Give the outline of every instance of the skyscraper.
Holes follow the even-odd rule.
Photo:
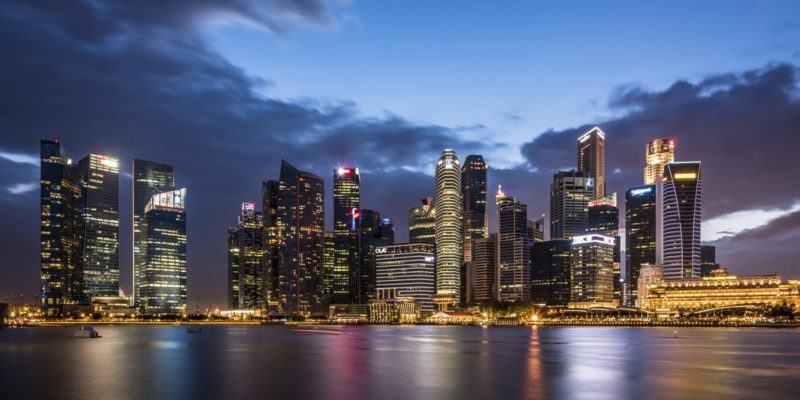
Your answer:
[[[701,176],[700,161],[667,163],[664,170],[662,200],[663,212],[663,276],[664,280],[700,277],[701,251]]]
[[[605,196],[605,134],[599,127],[595,127],[590,130],[578,138],[577,143],[577,163],[578,171],[583,171],[588,173],[590,177],[595,180],[594,184],[593,199],[599,199]]]
[[[505,195],[499,188],[496,196],[498,215],[498,263],[499,285],[499,299],[503,301],[530,301],[530,261],[529,263],[531,241],[529,239],[527,221],[527,206],[513,197]]]
[[[575,235],[581,235],[585,233],[588,216],[588,202],[594,198],[594,180],[588,172],[571,170],[573,171],[560,171],[554,175],[554,181],[550,187],[550,239],[570,239]]]
[[[482,155],[468,155],[465,159],[462,169],[462,191],[464,215],[464,261],[469,262],[472,258],[472,243],[475,239],[488,237],[488,213],[486,212],[487,202],[487,166],[483,159]]]
[[[381,219],[380,213],[374,210],[362,209],[361,214],[360,239],[360,257],[356,297],[354,303],[363,304],[367,304],[370,299],[375,297],[376,291],[376,268],[375,249],[380,246],[385,246],[394,244],[394,236],[392,224],[388,219]]]
[[[139,293],[138,309],[142,315],[186,315],[187,289],[186,247],[187,243],[186,226],[186,189],[182,188],[154,194],[146,204],[140,219],[140,250]]]
[[[590,233],[599,233],[603,235],[615,237],[619,235],[619,211],[617,207],[617,199],[616,192],[602,199],[590,200],[587,217],[587,227],[586,231]]]
[[[138,304],[139,274],[143,265],[140,252],[141,243],[140,228],[141,219],[144,213],[144,208],[154,194],[172,189],[174,186],[174,170],[172,166],[144,160],[134,159],[133,162],[133,289],[133,293],[134,305]]]
[[[325,292],[327,300],[330,301],[330,297],[332,293],[333,284],[334,268],[335,264],[334,263],[335,256],[334,249],[333,232],[324,232],[324,254],[323,261],[325,274],[324,278],[325,284]]]
[[[557,306],[567,306],[570,300],[571,244],[572,240],[552,240],[532,244],[531,250],[531,261],[532,269],[531,276],[532,300],[536,305]]]
[[[597,234],[574,236],[571,251],[571,279],[570,292],[571,302],[584,303],[613,303],[613,254],[615,243],[615,238]]]
[[[119,163],[116,157],[93,154],[89,154],[79,162],[84,175],[83,202],[84,233],[83,240],[83,274],[87,297],[104,296],[119,296]]]
[[[427,197],[421,200],[423,205],[409,209],[409,241],[412,243],[425,243],[435,245],[435,210],[433,198]]]
[[[640,286],[638,282],[641,268],[645,265],[656,265],[656,204],[657,194],[655,185],[630,188],[626,193],[626,276],[625,281],[630,292],[630,304],[635,304],[638,297],[638,290]]]
[[[459,159],[453,149],[445,149],[437,162],[435,176],[435,202],[436,206],[435,225],[436,269],[436,281],[437,295],[442,300],[442,304],[448,303],[455,305],[460,299],[460,272],[463,259],[463,204],[461,186],[461,171]]]
[[[421,310],[425,312],[431,312],[435,309],[432,299],[435,292],[435,266],[434,245],[419,243],[408,243],[406,244],[395,244],[376,247],[375,251],[376,263],[376,289],[396,289],[398,297],[412,297],[421,303]]]
[[[277,248],[279,259],[277,270],[280,311],[285,315],[307,315],[324,312],[324,267],[323,263],[324,229],[324,184],[322,178],[313,174],[299,170],[284,160],[282,161],[278,191],[276,213],[276,224],[278,228],[278,239]]]
[[[280,251],[279,242],[281,229],[278,223],[278,208],[280,196],[280,185],[278,180],[268,180],[262,183],[262,216],[264,229],[265,251],[265,286],[267,306],[270,313],[274,315],[279,314],[280,301],[279,290],[279,275],[278,270],[280,262]],[[326,290],[326,294],[330,294],[330,290]]]
[[[711,276],[711,271],[715,270],[720,268],[720,265],[716,263],[715,259],[716,251],[715,246],[707,245],[701,245],[701,277]]]
[[[664,166],[667,163],[674,162],[674,155],[675,145],[674,140],[668,139],[655,139],[647,144],[646,149],[646,165],[644,169],[644,185],[655,185],[658,177],[663,176]]]
[[[528,229],[528,234],[530,242],[533,243],[544,242],[544,217],[543,217],[535,221],[529,220],[527,221]]]
[[[497,290],[498,286],[497,277],[497,234],[493,233],[488,236],[490,237],[475,239],[473,251],[474,255],[472,262],[474,274],[474,287],[470,301],[480,303],[487,303],[497,299]]]
[[[83,177],[81,169],[64,153],[58,140],[41,140],[41,150],[41,189],[40,220],[41,288],[40,300],[43,311],[48,315],[57,315],[61,313],[63,304],[74,304],[88,302],[83,283],[83,241],[84,227],[82,214],[83,206]]]
[[[268,280],[266,273],[266,260],[267,246],[262,213],[256,212],[254,203],[242,203],[241,212],[238,218],[237,226],[228,229],[229,235],[229,304],[229,309],[263,310],[268,306],[266,285]]]
[[[361,220],[360,197],[360,174],[358,168],[334,168],[333,192],[334,242],[334,267],[332,281],[332,302],[344,304],[359,302],[359,274],[360,254],[359,236]]]

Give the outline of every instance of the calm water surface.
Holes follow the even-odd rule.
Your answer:
[[[103,338],[94,340],[70,338],[73,328],[0,329],[0,399],[92,399],[235,398],[418,399],[511,398],[599,399],[720,398],[800,398],[800,329],[740,329],[678,328],[679,338],[673,338],[673,328],[605,328],[601,327],[501,328],[418,326],[348,327],[338,331],[317,331],[279,326],[204,326],[202,334],[188,334],[182,326],[96,326]]]

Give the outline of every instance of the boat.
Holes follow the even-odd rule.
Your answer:
[[[101,337],[98,332],[94,330],[92,326],[82,326],[72,334],[74,338],[99,338]]]
[[[186,330],[187,333],[200,333],[202,332],[202,328],[200,327],[188,327]]]

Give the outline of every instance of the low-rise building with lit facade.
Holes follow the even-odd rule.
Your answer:
[[[742,305],[768,305],[785,303],[800,305],[800,281],[792,280],[785,282],[778,275],[733,276],[728,274],[727,270],[715,270],[709,277],[663,280],[660,284],[649,287],[647,295],[643,300],[643,308],[651,310],[672,310],[693,312],[718,308]]]
[[[375,251],[376,265],[376,290],[389,289],[395,289],[397,297],[409,297],[420,302],[421,312],[431,312],[435,309],[432,298],[435,293],[435,254],[433,245],[422,243],[407,243],[376,247]]]

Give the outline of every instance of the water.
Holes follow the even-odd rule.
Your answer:
[[[69,399],[265,398],[385,399],[544,398],[568,399],[753,398],[800,398],[800,329],[758,329],[678,328],[679,338],[673,338],[673,328],[609,328],[601,327],[501,328],[418,326],[351,327],[318,331],[280,326],[204,326],[201,334],[186,333],[186,326],[97,326],[101,339],[70,339],[73,328],[0,329],[0,398]]]

